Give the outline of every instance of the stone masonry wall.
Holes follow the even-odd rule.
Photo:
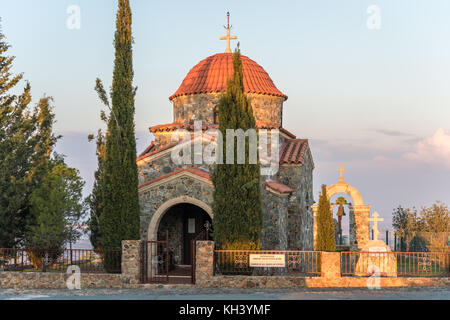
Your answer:
[[[200,94],[180,96],[173,99],[173,106],[174,122],[177,123],[191,124],[196,120],[202,120],[206,123],[210,124],[214,123],[214,109],[218,104],[221,94],[219,93],[209,93],[207,94]],[[251,101],[256,121],[272,122],[281,125],[282,123],[282,110],[284,98],[275,96],[256,94],[247,94]]]
[[[122,243],[122,257],[121,266],[122,274],[123,278],[126,283],[135,284],[140,283],[141,258],[141,240],[123,240]]]
[[[196,283],[200,284],[206,281],[210,281],[213,277],[214,259],[214,241],[196,241],[196,260],[195,277]]]
[[[175,165],[171,159],[170,153],[166,154],[166,155],[151,161],[147,158],[140,161],[138,161],[138,173],[139,185],[143,184],[146,182],[156,179],[156,178],[170,173],[181,168]]]
[[[65,273],[54,273],[46,272],[48,273],[36,272],[0,272],[0,288],[5,289],[5,288],[24,289],[37,289],[41,288],[48,289],[67,289],[67,285],[66,282],[70,275]],[[82,273],[80,277],[81,289],[108,288],[122,288],[124,285],[120,274],[87,274]]]
[[[288,212],[288,237],[287,250],[305,250],[303,251],[313,250],[313,212],[310,206],[314,203],[313,194],[313,164],[309,152],[306,152],[302,166],[284,165],[280,166],[279,173],[279,181],[288,186],[294,190],[289,199],[287,208]]]
[[[263,226],[261,237],[261,250],[287,250],[288,243],[287,238],[288,210],[289,196],[280,196],[272,193],[265,189],[264,180],[261,186],[262,198]]]
[[[146,189],[146,190],[140,193],[140,206],[141,210],[140,217],[141,222],[140,229],[141,239],[147,239],[148,228],[151,219],[154,214],[162,204],[169,200],[183,196],[188,196],[203,202],[211,207],[212,207],[212,200],[213,188],[210,184],[203,183],[193,178],[184,176],[184,177],[177,178],[155,187]]]

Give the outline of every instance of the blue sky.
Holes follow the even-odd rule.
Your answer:
[[[231,11],[232,33],[238,36],[243,53],[263,66],[279,89],[290,97],[284,108],[284,127],[302,138],[309,138],[315,163],[314,185],[316,200],[321,183],[332,184],[338,179],[337,168],[341,162],[347,169],[344,175],[346,181],[359,189],[365,202],[371,205],[389,223],[392,210],[395,206],[429,205],[437,199],[450,203],[450,60],[449,22],[450,2],[446,0],[426,1],[422,0],[370,1],[361,0],[271,1],[162,1],[132,0],[133,19],[135,84],[138,88],[136,100],[136,126],[139,153],[151,140],[148,126],[172,122],[172,107],[168,98],[178,87],[190,68],[209,55],[224,51],[225,43],[217,38],[225,34],[226,11]],[[86,136],[104,125],[98,118],[101,106],[93,89],[96,77],[100,77],[109,88],[111,82],[114,53],[112,42],[115,25],[116,0],[20,0],[10,1],[0,0],[0,13],[3,31],[12,47],[10,53],[16,56],[14,72],[25,72],[24,78],[31,82],[35,102],[43,93],[54,97],[57,122],[56,128],[64,137],[58,144],[58,151],[65,153],[70,164],[80,169],[87,182],[85,193],[90,190],[96,165],[94,145],[87,143]],[[78,5],[81,10],[81,29],[72,31],[66,27],[69,5]],[[369,5],[377,5],[381,10],[381,30],[369,30],[366,25]]]

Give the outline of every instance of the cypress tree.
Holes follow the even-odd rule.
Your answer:
[[[96,147],[96,151],[98,167],[95,173],[95,179],[93,189],[91,194],[87,200],[90,210],[90,218],[88,223],[90,234],[90,241],[93,246],[95,250],[101,248],[101,234],[99,226],[99,222],[103,211],[103,202],[104,180],[104,171],[105,149],[104,134],[100,129],[97,134]],[[95,139],[93,136],[89,136],[89,140]]]
[[[234,145],[234,159],[233,164],[217,163],[214,168],[212,178],[214,184],[213,205],[214,218],[213,222],[214,230],[214,239],[219,247],[223,249],[260,249],[260,238],[263,222],[261,204],[260,179],[260,164],[248,164],[249,154],[249,140],[246,136],[245,156],[245,164],[236,164],[237,152],[236,142]],[[226,156],[226,129],[256,130],[255,120],[251,104],[244,92],[242,65],[239,48],[233,54],[233,78],[228,80],[226,92],[222,96],[219,102],[219,129],[225,140],[223,146],[223,155]]]
[[[334,224],[332,216],[331,208],[329,200],[327,196],[326,185],[322,185],[322,190],[319,199],[318,209],[317,216],[317,233],[316,246],[315,250],[320,251],[330,251],[328,252],[336,251],[336,247],[334,229]]]
[[[111,113],[108,120],[108,127],[106,137],[106,153],[104,167],[103,213],[100,217],[101,242],[104,249],[121,249],[121,240],[132,240],[139,239],[139,225],[138,178],[136,160],[136,145],[134,129],[134,99],[136,89],[133,85],[132,46],[133,42],[131,28],[132,18],[129,0],[118,0],[118,7],[114,45],[115,45],[115,57],[112,88],[111,93]],[[101,100],[107,103],[106,95],[101,84],[97,80],[97,87]],[[117,262],[111,260],[105,254],[105,264],[106,268]]]

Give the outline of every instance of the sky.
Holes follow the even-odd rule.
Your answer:
[[[136,131],[138,153],[142,151],[152,139],[147,127],[172,122],[172,106],[168,97],[175,92],[190,69],[202,59],[225,50],[225,43],[218,38],[225,35],[226,11],[231,13],[232,33],[238,36],[242,53],[263,66],[279,89],[290,97],[284,104],[284,127],[301,138],[309,138],[314,162],[314,195],[317,202],[321,184],[333,185],[338,179],[337,169],[341,163],[346,168],[344,179],[359,190],[365,203],[385,219],[381,228],[390,228],[392,210],[398,206],[429,206],[438,199],[450,205],[450,52],[448,13],[450,6],[449,0],[385,0],[233,1],[163,1],[131,0],[133,19],[135,84],[138,88],[136,99]],[[57,122],[54,129],[63,136],[57,146],[57,151],[66,155],[68,164],[79,169],[86,182],[85,195],[91,191],[96,163],[94,143],[88,143],[87,135],[105,127],[99,116],[102,106],[94,91],[95,79],[100,77],[108,88],[111,84],[114,54],[113,41],[117,1],[109,0],[0,0],[0,13],[2,30],[12,47],[8,53],[15,56],[14,73],[24,72],[24,78],[31,83],[34,103],[45,94],[53,97]],[[80,9],[79,28],[69,28],[74,13],[67,11],[72,5]]]

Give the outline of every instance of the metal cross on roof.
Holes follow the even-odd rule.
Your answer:
[[[227,46],[225,52],[226,53],[231,53],[230,42],[231,39],[237,39],[237,36],[232,36],[230,35],[230,31],[232,27],[230,24],[230,14],[231,13],[227,12],[227,26],[224,26],[224,27],[227,31],[227,35],[225,36],[220,37],[220,40],[227,40]]]

